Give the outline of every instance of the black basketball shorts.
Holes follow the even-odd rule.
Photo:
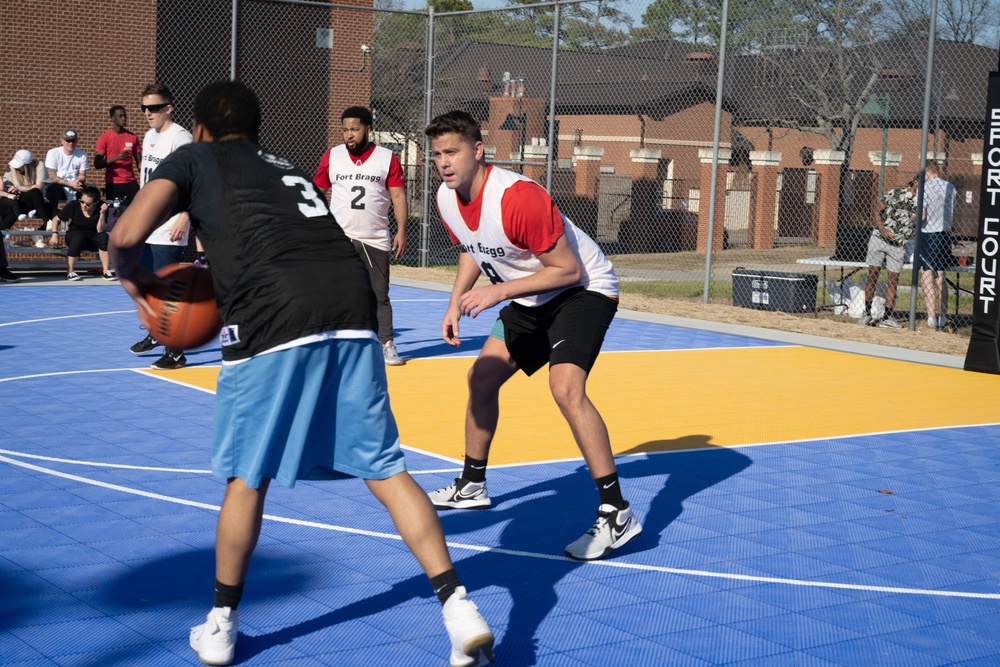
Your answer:
[[[572,363],[590,372],[597,358],[607,331],[618,309],[618,301],[599,293],[577,287],[566,290],[545,304],[534,307],[527,307],[517,303],[510,303],[500,311],[498,325],[502,323],[502,337],[513,360],[529,376],[546,364]],[[501,332],[494,327],[494,335]]]

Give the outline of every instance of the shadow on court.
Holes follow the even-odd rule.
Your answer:
[[[504,526],[496,547],[507,550],[562,557],[563,548],[591,525],[598,500],[588,470],[581,465],[567,475],[541,480],[516,489],[506,489],[517,479],[497,470],[491,476],[495,504],[491,510],[476,512],[443,512],[441,516],[447,537],[458,542],[460,534],[486,529],[492,526]],[[668,455],[649,453],[699,445],[708,447],[708,436],[693,436],[676,441],[647,442],[631,450],[618,466],[626,496],[653,495],[647,510],[639,517],[645,529],[635,541],[613,554],[616,558],[655,549],[665,528],[683,512],[683,501],[750,466],[752,459],[726,448],[710,448],[697,451],[677,451]],[[482,603],[482,588],[496,587],[508,590],[512,603],[508,618],[487,617],[496,630],[503,628],[496,651],[500,665],[523,667],[536,664],[539,647],[539,629],[558,604],[557,584],[585,563],[515,555],[503,551],[485,552],[463,558],[462,550],[453,550],[461,580]],[[258,637],[241,634],[236,656],[238,663],[313,633],[392,609],[416,598],[430,599],[431,589],[422,574],[396,582],[389,590],[361,599],[330,612]],[[150,604],[166,604],[190,597],[193,591],[206,590],[213,566],[210,554],[196,552],[190,555],[147,564],[116,583],[109,594],[121,606],[136,605],[139,595]],[[290,591],[302,591],[310,587],[310,564],[281,563],[281,577],[254,578],[254,574],[272,569],[266,559],[256,556],[251,567],[251,585],[254,590],[250,604],[267,604],[268,599],[278,599]],[[151,582],[159,582],[154,590],[140,589]],[[332,544],[331,560],[340,555]],[[529,467],[531,471],[551,468]]]
[[[569,475],[545,480],[494,497],[494,508],[480,512],[444,512],[441,517],[447,536],[481,528],[485,525],[506,525],[498,546],[504,549],[562,556],[566,545],[581,535],[593,522],[598,501],[589,471],[582,465]],[[617,462],[625,498],[635,497],[640,487],[654,494],[647,511],[637,517],[643,525],[643,533],[631,543],[613,553],[611,559],[655,549],[665,528],[683,512],[683,501],[745,469],[753,462],[743,454],[724,448],[711,448],[698,451],[682,451],[666,455],[652,454]],[[568,574],[585,564],[572,561],[530,560],[515,566],[507,554],[482,553],[461,561],[459,575],[474,584],[470,588],[497,586],[509,590],[513,603],[505,634],[496,649],[498,661],[505,665],[522,667],[537,664],[538,628],[557,605],[556,585]],[[675,440],[651,441],[639,445],[623,455],[676,450],[681,447],[709,447],[709,437],[698,435]],[[490,488],[502,492],[497,483]]]
[[[456,348],[452,347],[439,338],[431,344],[420,347],[407,347],[403,356],[408,359],[412,359],[442,357],[458,353],[466,354],[470,353],[477,354],[489,336],[471,336],[467,337],[461,336],[461,348]]]

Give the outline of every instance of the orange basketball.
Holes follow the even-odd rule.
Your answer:
[[[169,284],[151,291],[146,296],[146,301],[158,315],[155,320],[140,310],[139,318],[152,337],[168,348],[185,350],[200,347],[213,339],[220,331],[222,323],[216,304],[210,271],[206,268],[188,264],[171,264],[160,269],[157,274],[169,280]]]

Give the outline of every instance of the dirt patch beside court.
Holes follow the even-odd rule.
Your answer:
[[[918,321],[916,331],[879,329],[859,326],[852,318],[824,312],[817,316],[758,311],[715,303],[706,304],[682,299],[659,298],[626,293],[622,294],[621,306],[626,309],[710,321],[764,328],[944,354],[965,356],[968,345],[968,328],[954,332],[936,332],[929,329],[924,321]],[[393,277],[447,284],[453,283],[456,272],[439,268],[424,269],[395,265],[391,268]]]

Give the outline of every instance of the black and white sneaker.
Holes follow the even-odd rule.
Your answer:
[[[116,281],[118,280],[115,274],[114,274],[110,271],[106,271],[108,272],[104,272],[102,276],[105,281]]]
[[[20,282],[20,277],[10,271],[6,268],[0,268],[0,282],[7,283],[16,283]]]
[[[610,504],[601,504],[597,512],[598,517],[595,523],[585,534],[565,548],[566,555],[578,560],[593,560],[601,558],[613,550],[625,545],[641,533],[642,527],[634,518],[629,507],[619,509]]]
[[[485,482],[479,483],[474,483],[466,479],[456,478],[453,485],[427,493],[435,509],[488,509],[491,505]]]
[[[173,350],[167,349],[159,360],[151,364],[151,368],[163,370],[168,370],[179,369],[186,365],[186,358],[182,350]]]
[[[143,354],[152,350],[160,345],[152,336],[147,334],[145,338],[130,347],[130,352],[134,354]]]

